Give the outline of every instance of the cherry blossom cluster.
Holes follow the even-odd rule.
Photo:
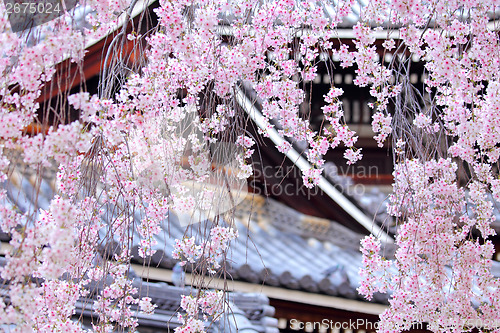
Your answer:
[[[371,242],[363,241],[364,265],[362,272],[365,277],[359,290],[370,298],[374,291],[391,291],[391,308],[382,315],[380,331],[391,332],[409,329],[414,322],[428,322],[432,331],[465,331],[471,329],[470,322],[491,323],[498,319],[498,282],[491,274],[491,261],[494,251],[488,237],[495,234],[491,224],[495,221],[493,200],[498,200],[498,176],[495,170],[499,158],[497,125],[498,121],[498,71],[500,64],[497,56],[500,45],[489,17],[498,11],[498,4],[489,1],[457,2],[448,3],[416,1],[392,1],[390,8],[383,8],[380,2],[372,2],[364,13],[366,21],[390,22],[401,27],[395,31],[387,31],[399,35],[402,39],[396,42],[389,40],[382,44],[388,52],[397,46],[424,62],[428,77],[425,82],[426,91],[436,103],[427,108],[412,108],[406,104],[400,112],[410,118],[412,128],[398,128],[398,134],[408,130],[419,135],[408,145],[406,133],[396,138],[396,151],[399,156],[394,173],[394,188],[388,212],[398,221],[396,244],[398,248],[390,269],[379,266],[380,257],[371,252]],[[388,128],[385,134],[384,126],[394,127],[391,122],[395,117],[381,110],[374,117],[373,126],[380,144],[387,134],[397,135]],[[390,96],[397,87],[383,83],[371,94],[375,96],[386,89]],[[429,154],[423,153],[430,144],[439,147]],[[383,100],[377,99],[376,108],[384,104]],[[464,176],[460,169],[470,170],[470,174]],[[483,329],[499,329],[485,325]]]
[[[137,293],[137,288],[132,286],[132,281],[126,277],[126,273],[128,270],[128,266],[124,264],[112,264],[108,268],[113,281],[111,284],[105,286],[98,296],[93,305],[94,310],[98,313],[99,319],[98,323],[93,323],[93,327],[96,332],[107,332],[111,331],[117,326],[121,328],[129,328],[134,329],[138,324],[132,306],[138,304],[141,311],[150,313],[154,310],[154,306],[150,304],[149,298],[139,300],[134,297]]]
[[[209,272],[213,274],[221,267],[219,263],[224,257],[230,245],[230,242],[239,237],[238,230],[229,227],[225,227],[215,226],[210,231],[210,237],[208,241],[203,245],[202,243],[203,253],[207,261],[211,268],[209,268]]]
[[[178,239],[175,241],[174,250],[172,253],[173,258],[181,260],[181,265],[185,265],[187,262],[191,263],[195,263],[200,256],[202,252],[202,247],[196,244],[195,236],[190,238],[185,238],[181,240]]]
[[[391,196],[390,214],[401,219],[396,241],[398,246],[393,263],[380,257],[380,244],[371,236],[362,241],[363,267],[360,273],[363,279],[359,292],[370,299],[375,291],[384,292],[391,291],[390,307],[381,317],[381,330],[385,332],[407,330],[415,323],[428,322],[432,331],[453,330],[465,330],[466,319],[478,321],[499,320],[498,314],[492,315],[492,311],[484,312],[484,308],[495,308],[499,290],[498,280],[493,277],[491,271],[491,260],[494,250],[491,241],[482,242],[478,239],[471,237],[474,227],[481,232],[482,237],[486,238],[494,232],[490,224],[493,219],[491,205],[485,194],[485,186],[476,181],[470,183],[468,200],[463,188],[458,188],[456,179],[457,165],[448,158],[430,161],[408,160],[397,165],[394,172],[395,180],[394,192]],[[467,200],[474,206],[471,216],[466,209]]]
[[[181,265],[184,265],[189,262],[193,264],[197,262],[197,260],[202,260],[203,264],[207,264],[209,273],[214,274],[220,267],[219,261],[223,258],[230,245],[230,242],[234,240],[238,237],[238,230],[228,227],[215,226],[210,231],[209,239],[197,246],[195,237],[187,238],[175,241],[174,250],[172,253],[173,258],[181,260]]]
[[[218,320],[224,308],[224,293],[221,291],[206,290],[201,292],[195,297],[191,295],[183,295],[181,301],[181,308],[186,312],[185,316],[178,312],[178,317],[182,325],[174,330],[177,333],[194,333],[205,332],[205,326],[204,321],[207,321],[209,318],[214,321]],[[202,321],[199,317],[200,312],[202,315]]]
[[[70,12],[45,24],[17,34],[11,31],[4,4],[0,4],[0,36],[2,57],[0,61],[0,112],[2,149],[0,171],[0,178],[5,181],[10,168],[18,168],[16,164],[11,163],[12,151],[20,152],[16,162],[23,161],[27,167],[39,172],[35,181],[37,193],[44,174],[57,164],[58,168],[56,188],[57,194],[50,203],[48,210],[36,211],[36,206],[24,211],[8,203],[4,189],[0,194],[1,229],[11,235],[11,249],[6,255],[6,265],[1,268],[1,274],[6,284],[9,302],[0,302],[0,324],[13,326],[13,332],[83,332],[82,326],[71,319],[74,315],[76,302],[83,297],[88,297],[88,276],[105,276],[105,274],[90,274],[94,260],[98,257],[99,231],[103,227],[101,203],[95,197],[87,196],[82,190],[83,172],[91,166],[85,158],[96,138],[99,127],[90,130],[81,122],[65,123],[63,113],[55,115],[54,124],[33,137],[25,130],[26,126],[36,124],[36,120],[50,115],[39,103],[49,90],[61,83],[53,82],[57,66],[63,61],[82,63],[87,41],[107,34],[116,27],[117,16],[129,6],[128,1],[91,1],[86,3],[97,10],[96,15],[102,17],[92,20],[96,29],[76,29]],[[81,121],[92,121],[99,125],[94,113],[101,107],[97,97],[83,93],[71,98],[67,101],[83,111]],[[116,305],[118,315],[113,315],[119,325],[133,327],[134,314],[122,312],[128,308],[126,301]],[[105,321],[96,325],[95,331],[110,331]],[[38,284],[31,283],[35,277],[40,280]]]
[[[376,291],[385,292],[387,289],[388,282],[386,270],[390,267],[390,261],[381,256],[380,255],[381,245],[379,240],[372,235],[365,237],[361,242],[361,246],[363,257],[362,267],[360,269],[359,274],[362,279],[361,285],[358,288],[358,292],[369,300],[371,300]]]
[[[250,148],[255,144],[254,140],[247,136],[241,135],[236,139],[236,145],[242,148],[243,152],[239,154],[237,154],[236,159],[239,169],[237,177],[241,179],[246,179],[252,175],[253,171],[251,167],[252,166],[247,163],[247,159],[252,156],[254,150]]]
[[[381,112],[376,112],[373,116],[372,124],[372,128],[375,133],[379,133],[374,138],[377,142],[379,147],[382,148],[384,142],[391,133],[392,131],[391,125],[392,117],[389,115],[385,115]]]

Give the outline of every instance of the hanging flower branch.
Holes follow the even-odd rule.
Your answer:
[[[9,204],[6,190],[0,190],[0,228],[11,236],[11,249],[1,270],[10,299],[0,302],[0,324],[13,324],[18,332],[83,332],[71,319],[77,299],[88,296],[89,284],[107,280],[93,304],[100,317],[92,326],[98,332],[137,327],[134,308],[150,314],[155,309],[149,298],[137,299],[137,291],[128,278],[134,234],[139,237],[139,255],[147,259],[155,253],[162,223],[175,212],[191,216],[188,226],[210,216],[214,225],[203,238],[187,232],[185,238],[176,240],[173,256],[185,264],[202,265],[212,275],[219,271],[232,242],[238,237],[229,214],[237,201],[231,194],[223,200],[215,188],[228,188],[253,174],[249,163],[255,142],[245,130],[246,115],[236,104],[234,92],[244,86],[256,92],[266,129],[275,128],[285,141],[276,148],[285,153],[298,141],[308,143],[304,155],[313,168],[303,171],[303,185],[310,188],[318,184],[328,150],[344,145],[347,163],[352,164],[362,158],[356,134],[347,127],[342,107],[343,90],[333,84],[324,98],[324,126],[314,131],[299,109],[305,101],[304,89],[317,77],[318,63],[338,56],[341,68],[355,67],[354,85],[368,87],[374,99],[372,128],[380,148],[391,136],[395,150],[394,190],[388,212],[398,220],[395,260],[389,261],[378,254],[382,247],[372,235],[362,241],[363,265],[360,292],[370,298],[374,292],[390,292],[390,308],[381,316],[381,331],[402,331],[416,322],[428,322],[432,331],[467,330],[470,320],[500,319],[498,310],[499,282],[491,274],[493,205],[500,195],[500,183],[497,172],[500,149],[499,75],[500,53],[496,23],[498,3],[485,1],[370,1],[360,9],[359,21],[353,25],[353,45],[338,40],[337,27],[350,16],[356,1],[338,1],[334,7],[322,1],[184,0],[162,0],[155,11],[160,25],[145,36],[125,29],[139,1],[93,1],[82,4],[33,30],[13,33],[6,4],[1,3],[0,28],[0,98],[1,178],[4,182],[16,164],[14,150],[26,166],[39,171],[57,164],[57,194],[45,211],[21,210]],[[66,97],[61,92],[60,112],[40,102],[64,60],[83,64],[86,42],[117,30],[104,63],[104,86],[95,97],[84,91]],[[198,297],[183,296],[180,332],[204,332],[199,312],[217,319],[223,297],[217,292],[202,290]],[[415,92],[408,79],[410,57],[425,60],[427,101]],[[128,69],[121,46],[125,41],[147,46],[141,68]],[[42,118],[48,129],[32,136],[23,129]],[[68,104],[80,112],[79,120],[71,122],[63,107]],[[82,13],[93,28],[76,27],[76,13]],[[191,184],[208,184],[217,172],[220,183],[211,187],[195,187]],[[380,60],[380,54],[395,53],[389,65]],[[387,33],[384,43],[377,44],[376,34]],[[114,241],[119,244],[113,251],[101,250]],[[111,77],[126,77],[114,88]],[[471,171],[465,177],[458,172],[463,167]],[[123,17],[126,25],[118,28]]]

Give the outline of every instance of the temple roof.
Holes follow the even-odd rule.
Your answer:
[[[358,270],[361,264],[361,254],[359,250],[359,241],[363,236],[336,222],[302,214],[278,201],[251,194],[246,197],[236,208],[234,214],[234,225],[238,230],[240,236],[231,247],[228,256],[228,276],[235,280],[287,289],[291,289],[345,298],[362,300],[355,289],[359,286]],[[187,216],[171,214],[161,222],[162,232],[155,237],[158,243],[155,247],[156,253],[150,258],[144,259],[138,256],[137,245],[133,249],[134,259],[137,263],[149,262],[150,266],[171,269],[177,261],[172,258],[175,239],[181,239],[190,233],[196,234],[196,230],[204,230],[212,224],[209,220],[193,225],[187,220]],[[50,201],[55,192],[55,182],[42,178],[39,194],[33,186],[37,181],[36,176],[15,172],[6,186],[9,198],[22,212],[30,209],[36,219],[38,209],[48,209]],[[135,222],[140,222],[142,212],[134,212]],[[139,235],[134,230],[134,244],[139,244]],[[386,303],[386,297],[376,297],[377,302]],[[112,251],[114,246],[109,242],[107,250]]]

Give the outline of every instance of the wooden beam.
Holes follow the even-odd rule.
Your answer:
[[[356,312],[373,315],[379,315],[388,307],[384,305],[319,294],[268,286],[259,284],[208,277],[193,276],[192,274],[186,273],[186,285],[200,286],[217,289],[223,289],[229,291],[236,291],[252,293],[261,293],[272,299],[288,301],[304,304],[313,305],[336,309]],[[147,280],[153,280],[167,282],[172,282],[172,270],[150,267],[143,265],[132,264],[131,267],[137,275]]]

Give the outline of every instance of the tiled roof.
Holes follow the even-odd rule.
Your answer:
[[[231,333],[243,330],[249,333],[278,333],[278,320],[274,318],[275,310],[269,303],[269,299],[262,294],[248,293],[227,293],[225,299],[225,306],[226,310],[219,320],[213,324],[206,322],[209,333]],[[146,296],[151,297],[151,302],[157,306],[154,314],[150,315],[136,313],[139,325],[145,327],[173,330],[181,325],[176,315],[180,308],[181,295],[196,295],[197,290],[189,287],[181,288],[162,283],[145,282],[136,277],[133,284],[139,291],[139,299]],[[92,317],[93,311],[93,298],[77,301],[75,315],[82,315],[88,318]],[[4,282],[0,288],[0,298],[8,299]],[[96,290],[102,289],[97,285],[90,285],[89,289],[94,295]],[[5,258],[0,257],[0,266],[5,265]],[[0,328],[8,329],[0,326]]]
[[[360,298],[356,291],[359,281],[358,272],[361,261],[361,255],[359,251],[359,240],[363,237],[334,222],[304,215],[276,201],[258,196],[248,196],[236,209],[235,225],[241,235],[232,246],[227,258],[231,264],[228,273],[233,279],[272,286],[337,296],[353,299]],[[174,239],[183,237],[185,230],[176,216],[170,218],[169,236],[165,233],[158,237],[157,253],[151,257],[151,265],[170,268],[176,263],[171,257]],[[204,231],[206,224],[201,222],[199,229]],[[383,302],[385,298],[378,298],[377,301]],[[144,261],[136,257],[139,262]]]
[[[361,264],[361,255],[359,251],[359,240],[364,237],[335,222],[304,215],[274,200],[249,194],[235,209],[234,226],[238,229],[240,236],[231,247],[228,257],[227,273],[232,279],[260,285],[303,291],[311,293],[335,296],[342,298],[363,300],[356,290],[359,284],[358,270]],[[191,225],[176,216],[172,213],[169,218],[162,221],[163,230],[157,237],[156,253],[146,261],[153,267],[171,269],[177,261],[171,255],[175,240],[208,228],[208,221]],[[32,199],[36,192],[33,186],[38,181],[35,177],[18,173],[5,185],[8,190],[8,196],[19,209],[24,210],[30,207],[48,208],[49,202],[54,193],[54,183],[44,179],[41,184],[37,203]],[[380,303],[387,303],[387,296],[376,294],[373,301]],[[500,276],[499,262],[493,262],[494,276]],[[134,260],[144,264],[144,260],[135,254]],[[135,211],[135,219],[139,222],[141,213]],[[107,249],[113,251],[113,245],[109,242]],[[243,311],[253,311],[237,304]],[[137,245],[139,239],[136,234],[134,241]],[[132,253],[137,253],[137,246]],[[263,313],[267,311],[262,307]]]
[[[235,225],[239,232],[240,236],[232,247],[228,257],[230,263],[229,274],[235,279],[248,282],[337,296],[353,299],[360,298],[355,290],[359,283],[358,270],[361,263],[361,255],[359,251],[359,241],[363,236],[355,233],[335,222],[304,215],[276,201],[262,197],[249,195],[243,202],[238,205],[235,214]],[[206,222],[188,226],[172,214],[169,219],[162,222],[163,231],[157,236],[156,252],[150,259],[151,265],[171,269],[176,261],[171,256],[175,239],[184,237],[188,227],[193,234],[198,230],[206,230]],[[33,187],[35,179],[17,174],[16,179],[6,185],[9,196],[21,210],[25,210],[32,206],[47,209],[50,200],[54,193],[53,183],[43,179],[36,206],[32,199],[36,192]],[[140,220],[140,212],[135,212],[135,219]],[[143,259],[137,256],[134,259],[142,263]],[[376,298],[380,302],[384,302],[384,298]],[[138,242],[138,235],[134,241]]]

